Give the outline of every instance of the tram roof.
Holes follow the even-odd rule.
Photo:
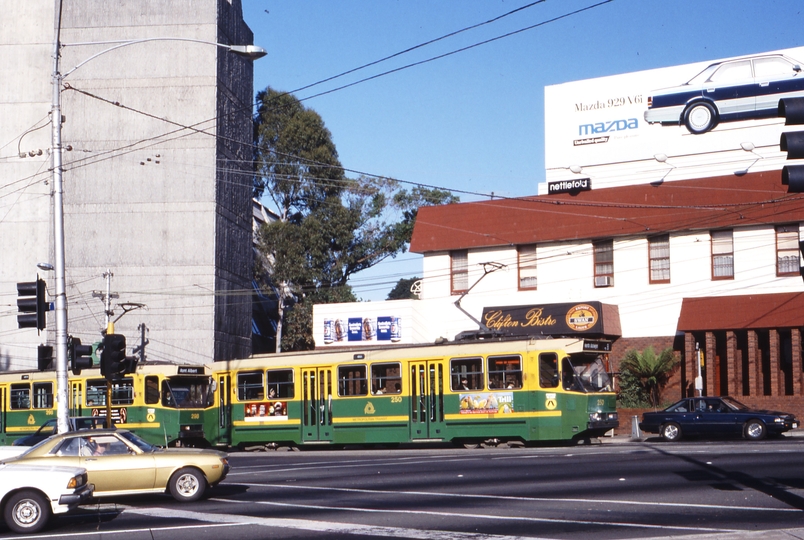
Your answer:
[[[338,350],[331,349],[325,350],[289,352],[274,354],[255,355],[247,359],[214,362],[213,370],[225,369],[224,365],[230,369],[258,366],[310,365],[336,363],[414,360],[423,360],[456,356],[521,353],[536,351],[562,350],[569,354],[584,352],[583,346],[584,340],[580,338],[567,338],[545,339],[528,338],[526,339],[498,339],[467,342],[449,342],[442,344],[431,344],[396,346],[376,346],[361,348],[355,347]]]

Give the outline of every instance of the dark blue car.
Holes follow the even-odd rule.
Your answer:
[[[804,76],[799,62],[780,54],[773,54],[734,59],[712,64],[683,85],[656,91],[648,98],[648,109],[643,116],[648,123],[660,123],[664,125],[677,125],[684,124],[691,133],[700,134],[708,132],[721,122],[758,118],[768,118],[777,116],[779,99],[804,96]]]
[[[700,397],[683,399],[662,411],[644,413],[639,426],[643,432],[660,434],[665,441],[677,441],[683,436],[703,436],[708,437],[731,436],[741,436],[751,440],[760,440],[768,435],[775,436],[798,427],[798,422],[793,414],[781,412],[752,409],[732,398],[725,397]]]

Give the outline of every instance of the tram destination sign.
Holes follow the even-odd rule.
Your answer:
[[[581,335],[590,336],[621,336],[618,310],[616,306],[603,304],[597,300],[591,302],[489,307],[485,307],[482,314],[482,321],[489,330],[500,334],[516,336],[528,335],[541,336]]]
[[[177,374],[182,375],[204,375],[204,366],[179,366],[178,369]]]

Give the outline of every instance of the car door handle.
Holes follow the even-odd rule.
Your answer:
[[[758,85],[761,87],[765,87],[769,86],[769,82],[763,82]]]
[[[88,462],[92,462],[97,461],[97,458],[85,458],[85,461]]]

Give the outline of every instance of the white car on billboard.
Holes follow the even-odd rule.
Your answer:
[[[704,134],[722,122],[750,119],[776,117],[780,98],[804,97],[804,75],[799,62],[781,54],[768,54],[734,59],[713,63],[683,85],[654,91],[648,99],[648,110],[643,114],[647,123],[659,123],[663,125],[685,125],[691,134]]]

